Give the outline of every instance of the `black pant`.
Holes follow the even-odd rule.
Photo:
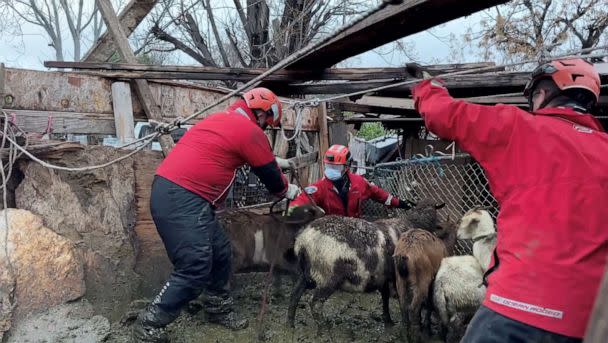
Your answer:
[[[469,324],[461,343],[578,343],[583,340],[553,333],[510,319],[482,305]]]
[[[198,297],[205,288],[210,297],[222,299],[229,299],[229,280],[231,273],[231,247],[230,242],[216,219],[214,210],[207,200],[164,178],[156,176],[153,183],[150,203],[152,216],[160,236],[165,246],[168,256],[174,267],[174,270],[160,293],[152,303],[164,311],[176,315],[190,301]]]

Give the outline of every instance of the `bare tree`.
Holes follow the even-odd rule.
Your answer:
[[[164,0],[151,16],[150,27],[143,51],[176,49],[184,53],[204,66],[247,67],[270,67],[293,52],[305,46],[316,38],[339,25],[341,19],[345,16],[357,14],[371,5],[370,1],[356,0],[328,1],[316,0],[287,0],[283,1],[263,0],[227,0],[221,1],[199,0]]]
[[[479,24],[479,29],[471,30],[465,38],[469,43],[476,42],[481,49],[485,58],[500,57],[505,60],[515,61],[532,58],[538,58],[570,48],[586,48],[596,46],[606,37],[608,24],[608,3],[604,0],[572,0],[568,1],[540,0],[515,0],[485,12],[484,17]]]
[[[64,38],[63,33],[67,27],[72,39],[73,45],[72,51],[74,60],[80,60],[82,50],[82,46],[86,36],[94,40],[99,37],[103,26],[103,22],[100,17],[96,6],[93,1],[77,0],[0,0],[0,13],[17,18],[24,22],[35,25],[42,28],[50,41],[49,45],[55,50],[55,59],[62,61],[65,57]],[[88,34],[87,30],[91,25],[93,22],[92,32]]]

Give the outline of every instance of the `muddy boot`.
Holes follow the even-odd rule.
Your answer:
[[[144,311],[139,314],[134,324],[132,333],[133,341],[138,342],[164,343],[169,341],[167,334],[165,330],[166,325],[173,321],[177,316],[166,312],[162,310],[155,305],[149,305]]]
[[[205,302],[205,309],[207,313],[208,322],[221,325],[232,330],[241,330],[247,328],[248,324],[248,320],[240,317],[233,309],[233,299],[229,296],[224,297],[216,296],[209,296]]]

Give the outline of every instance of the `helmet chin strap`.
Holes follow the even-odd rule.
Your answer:
[[[545,98],[543,101],[536,110],[537,110],[541,109],[545,107],[554,99],[559,95],[559,93],[548,96],[549,93],[545,91]],[[533,97],[535,92],[533,90],[528,97],[528,101],[529,109],[532,113],[533,109]]]

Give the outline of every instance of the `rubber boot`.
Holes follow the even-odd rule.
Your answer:
[[[132,333],[133,341],[136,342],[164,343],[169,341],[168,336],[165,329],[167,325],[173,321],[178,316],[161,310],[157,305],[149,305],[146,309],[139,314],[134,324]]]
[[[233,309],[233,299],[229,296],[209,296],[205,302],[205,310],[207,313],[208,322],[221,325],[232,330],[241,330],[247,328],[249,323],[247,319],[241,318]]]

